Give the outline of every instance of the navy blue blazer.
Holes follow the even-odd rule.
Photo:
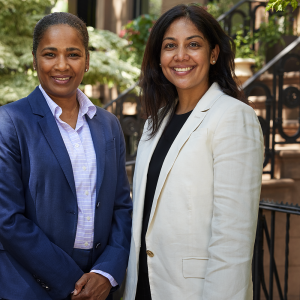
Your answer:
[[[76,282],[84,273],[71,258],[77,226],[77,199],[71,162],[56,122],[38,86],[29,96],[0,108],[0,298],[15,300],[36,300],[65,299],[73,290]],[[87,120],[93,141],[97,160],[97,171],[93,259],[93,268],[109,273],[121,285],[127,266],[130,243],[132,202],[130,198],[130,191],[125,168],[125,147],[123,134],[116,116],[98,107],[96,114],[91,120],[87,115]]]

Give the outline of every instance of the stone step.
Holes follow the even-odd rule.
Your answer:
[[[269,201],[273,200],[274,202],[293,203],[292,200],[292,189],[294,188],[295,182],[293,179],[289,178],[285,178],[283,179],[272,179],[262,180],[261,196],[260,198],[264,200],[269,200]]]

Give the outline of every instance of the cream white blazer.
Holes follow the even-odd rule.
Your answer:
[[[221,90],[218,84],[214,83],[198,103],[171,146],[161,169],[153,201],[146,238],[146,245],[149,252],[148,259],[149,278],[152,300],[253,300],[251,271],[251,267],[257,220],[261,185],[263,158],[263,139],[259,122],[253,109],[240,101],[226,95]],[[166,117],[158,133],[148,141],[148,122],[146,122],[141,140],[139,144],[133,186],[133,223],[131,245],[124,300],[134,300],[136,292],[144,201],[147,173],[150,160],[167,122]]]

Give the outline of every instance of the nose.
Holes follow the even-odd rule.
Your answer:
[[[69,65],[68,65],[66,57],[63,55],[59,55],[57,58],[57,62],[55,66],[56,69],[60,71],[64,71],[68,69]]]
[[[187,49],[183,46],[179,46],[177,49],[176,53],[174,57],[175,62],[176,61],[180,61],[189,60],[189,56],[187,52]]]

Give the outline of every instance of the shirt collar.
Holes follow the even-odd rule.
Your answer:
[[[94,116],[95,116],[97,108],[81,90],[77,89],[77,99],[80,105],[79,114],[83,116],[83,115],[87,114],[91,120]],[[61,109],[48,95],[44,90],[41,85],[39,85],[39,89],[40,89],[52,113],[55,118],[58,112],[60,112],[59,115],[62,113]]]

